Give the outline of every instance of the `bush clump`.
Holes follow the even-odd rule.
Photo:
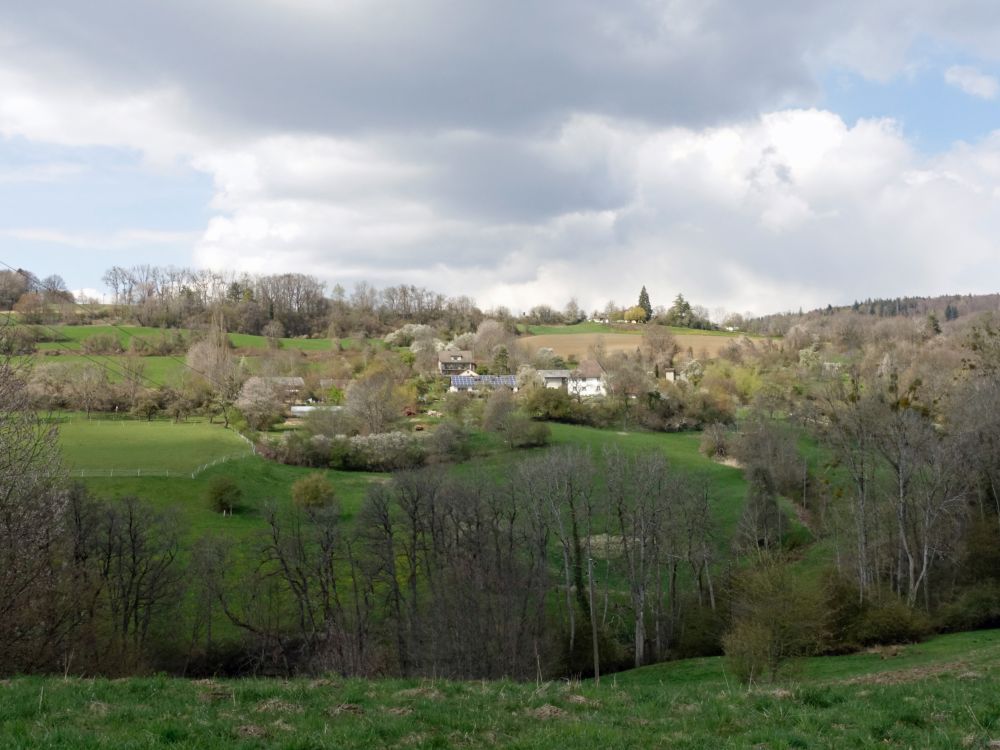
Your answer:
[[[230,515],[237,510],[242,500],[242,491],[235,481],[229,476],[221,475],[212,478],[208,486],[207,495],[210,508],[215,512],[225,515]]]
[[[416,468],[422,465],[426,461],[427,452],[420,439],[411,434],[400,432],[390,432],[336,439],[331,441],[330,458],[330,468],[367,471],[391,471]]]
[[[116,334],[104,333],[93,335],[84,339],[81,343],[81,347],[82,351],[88,354],[109,355],[120,354],[123,350],[119,337]]]
[[[853,629],[855,640],[862,646],[884,645],[901,643],[916,642],[927,636],[931,629],[929,620],[925,615],[908,607],[905,603],[897,598],[893,597],[882,602],[867,604],[861,613]]]
[[[704,430],[701,437],[699,448],[701,453],[707,457],[713,459],[721,459],[726,457],[729,453],[730,449],[729,443],[730,433],[723,424],[715,423],[707,426]]]
[[[335,500],[335,489],[323,473],[313,473],[295,482],[292,486],[291,491],[293,503],[297,506],[304,509],[313,509],[327,507],[333,504]]]

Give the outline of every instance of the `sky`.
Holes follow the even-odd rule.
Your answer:
[[[521,311],[537,303],[561,307],[574,296],[585,309],[634,304],[644,284],[654,305],[669,304],[677,293],[714,311],[764,313],[842,303],[877,296],[996,292],[1000,286],[1000,4],[992,0],[797,0],[504,0],[88,0],[0,0],[0,262],[63,277],[71,289],[103,291],[101,276],[109,266],[144,263],[260,273],[309,272],[332,286],[413,284]]]

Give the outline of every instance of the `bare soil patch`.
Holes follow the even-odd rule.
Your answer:
[[[255,711],[262,713],[303,713],[302,707],[292,703],[277,698],[273,698],[261,702],[256,706]]]
[[[518,345],[524,353],[530,356],[535,354],[540,348],[549,348],[562,358],[575,357],[578,361],[588,357],[593,347],[602,341],[606,352],[634,351],[642,345],[642,337],[634,334],[606,333],[589,333],[585,334],[559,335],[548,334],[522,337],[518,341]],[[688,355],[698,359],[715,358],[724,347],[736,340],[730,337],[689,334],[677,334],[675,338],[681,355]]]
[[[947,663],[930,665],[901,670],[878,673],[844,680],[841,684],[856,685],[864,684],[879,685],[892,685],[903,684],[948,674],[967,672],[967,665],[960,663]]]
[[[536,718],[545,720],[547,719],[558,718],[566,716],[566,711],[558,707],[548,704],[547,704],[535,709],[531,710],[527,713]]]

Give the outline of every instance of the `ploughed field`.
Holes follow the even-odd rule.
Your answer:
[[[518,341],[518,345],[526,354],[533,355],[539,348],[550,348],[559,356],[565,358],[573,357],[579,361],[589,356],[593,348],[602,341],[606,352],[633,351],[642,345],[641,337],[633,333],[600,333],[557,334],[553,333],[521,337]],[[681,352],[690,352],[694,358],[714,358],[725,347],[737,339],[731,336],[691,333],[675,333],[674,335]]]
[[[343,679],[335,676],[290,680],[188,680],[159,677],[116,680],[24,677],[0,681],[0,747],[9,748],[495,748],[601,750],[632,748],[720,749],[729,748],[994,748],[1000,745],[1000,630],[941,636],[927,642],[841,657],[820,657],[802,660],[791,678],[746,689],[727,676],[723,658],[698,659],[654,666],[603,677],[599,686],[592,681],[535,683]]]

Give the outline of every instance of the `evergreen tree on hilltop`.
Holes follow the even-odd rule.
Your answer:
[[[647,320],[651,319],[652,315],[652,308],[646,287],[643,285],[639,296],[638,305],[640,307],[645,311],[646,319]]]
[[[692,320],[692,309],[690,303],[679,293],[667,314],[667,322],[671,325],[682,327],[690,327]]]

